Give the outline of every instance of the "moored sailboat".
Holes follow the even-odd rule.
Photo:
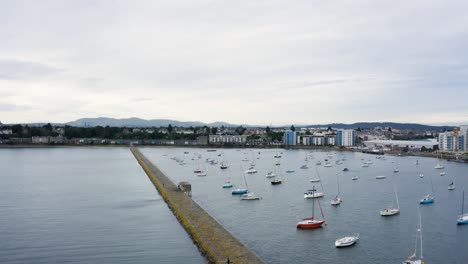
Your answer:
[[[397,206],[396,209],[393,205],[384,209],[385,210],[380,211],[380,215],[383,216],[390,216],[394,215],[399,214],[400,210],[398,196],[396,189],[396,186],[394,181],[393,183],[394,191],[395,194],[395,198]]]
[[[417,234],[415,244],[415,248],[414,252],[407,260],[402,263],[405,264],[424,264],[423,256],[422,233],[422,226],[421,215],[419,211],[418,210],[419,218],[419,227],[417,230]],[[416,255],[417,253],[418,243],[418,239],[420,242],[420,256],[418,259]]]
[[[459,225],[468,224],[468,213],[464,213],[464,189],[462,192],[462,200],[461,213],[458,218],[457,220],[457,224]]]
[[[318,201],[322,216],[322,219],[324,220],[319,220],[315,219],[314,214],[315,206],[314,208],[315,203],[315,199],[312,203],[312,216],[308,218],[305,218],[301,221],[297,223],[296,227],[302,229],[310,229],[320,227],[325,223],[325,218],[323,212],[322,208],[321,210],[320,202]],[[314,186],[312,190],[312,194],[313,193],[316,191]]]

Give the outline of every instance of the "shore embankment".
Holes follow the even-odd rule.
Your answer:
[[[228,231],[185,193],[178,189],[175,183],[173,182],[151,162],[135,147],[130,147],[131,151],[147,175],[176,217],[181,224],[210,263],[227,263],[228,258],[231,263],[239,264],[244,263],[264,263],[257,255],[245,246]]]

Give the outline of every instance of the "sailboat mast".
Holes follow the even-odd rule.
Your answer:
[[[420,234],[420,257],[422,261],[423,258],[423,252],[422,237],[422,224],[421,213],[419,210],[419,220],[420,230],[419,228]]]
[[[462,200],[461,215],[465,214],[464,213],[464,190],[463,188],[462,195]]]
[[[399,208],[399,202],[397,193],[396,188],[395,182],[393,183],[394,187],[394,189],[397,205],[398,210]]]
[[[312,219],[314,219],[314,209],[315,199],[313,199],[312,206]],[[315,191],[315,186],[313,186],[312,193],[312,197],[314,197]]]
[[[339,177],[337,172],[337,195],[341,194],[340,193],[339,182]]]

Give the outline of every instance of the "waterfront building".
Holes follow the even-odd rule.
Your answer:
[[[452,152],[468,152],[468,146],[467,142],[468,134],[468,126],[464,125],[464,126],[457,127],[452,131],[440,133],[438,138],[439,144],[439,148],[441,151]]]
[[[208,140],[209,144],[226,144],[224,143],[231,144],[245,144],[247,141],[247,136],[245,135],[220,135],[216,134],[218,135],[209,135],[209,136]]]
[[[296,145],[297,143],[297,136],[295,131],[290,130],[286,130],[284,133],[283,140],[284,144],[287,145]]]
[[[435,140],[368,140],[370,141],[365,141],[363,142],[367,147],[372,148],[387,148],[391,149],[396,148],[404,148],[408,147],[408,149],[415,150],[421,150],[421,148],[430,149],[434,149],[438,144],[439,143]]]
[[[352,129],[338,129],[336,133],[336,145],[339,146],[344,146],[346,147],[351,146],[355,146],[356,144],[356,131]]]

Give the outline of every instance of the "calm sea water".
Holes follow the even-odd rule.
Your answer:
[[[345,152],[334,152],[331,161],[334,166],[330,168],[322,167],[328,152],[313,152],[301,150],[246,150],[226,149],[209,152],[203,149],[161,148],[142,148],[142,152],[175,181],[186,180],[192,182],[193,198],[244,243],[269,263],[401,263],[413,252],[418,220],[418,206],[421,212],[423,225],[423,253],[426,263],[468,263],[468,226],[456,226],[456,219],[461,209],[462,187],[468,185],[468,164],[445,162],[445,169],[434,170],[437,160],[432,158],[398,157],[386,156],[386,160],[379,160],[373,155]],[[311,230],[297,230],[296,223],[301,219],[311,215],[312,200],[303,198],[303,192],[314,185],[319,189],[323,189],[319,183],[310,183],[310,178],[316,178],[315,164],[319,159],[323,163],[316,169],[321,177],[325,197],[320,199],[328,224],[322,228]],[[255,160],[258,173],[246,176],[249,188],[264,198],[258,201],[240,201],[237,196],[232,196],[229,189],[221,189],[222,184],[229,178],[235,185],[243,185],[242,171],[247,169],[249,162],[240,161],[245,157]],[[283,152],[280,169],[284,184],[273,187],[265,176],[267,171],[275,169],[273,156],[279,151]],[[399,215],[385,218],[380,216],[379,211],[391,204],[394,198],[393,181],[395,181],[399,197],[401,211]],[[360,232],[360,241],[353,247],[341,249],[334,248],[335,239]],[[222,151],[230,167],[224,172],[218,166],[205,163],[206,158],[217,158]],[[430,178],[435,190],[435,204],[419,206],[419,200],[431,190]],[[329,204],[337,191],[337,176],[339,180],[343,203],[335,208]],[[207,171],[207,177],[197,177],[192,170],[199,165]],[[309,162],[310,169],[300,169],[307,155],[311,155]],[[448,191],[447,186],[454,178],[457,188],[453,191]],[[183,158],[187,164],[181,166],[170,157]],[[195,151],[203,155],[201,161],[192,160]],[[368,159],[374,162],[367,168],[360,166]],[[381,180],[374,179],[378,175],[385,175],[387,179]],[[334,161],[343,159],[345,164],[336,165]],[[395,166],[399,167],[400,173],[392,173]],[[356,181],[350,180],[353,175],[361,177]],[[296,173],[284,173],[291,168]],[[446,176],[439,176],[441,171],[446,171]],[[345,167],[349,168],[348,172],[341,171]],[[420,165],[414,165],[417,158]],[[422,172],[426,177],[420,178]]]
[[[191,240],[172,214],[128,149],[124,148],[51,148],[47,149],[0,149],[0,263],[206,263]]]

